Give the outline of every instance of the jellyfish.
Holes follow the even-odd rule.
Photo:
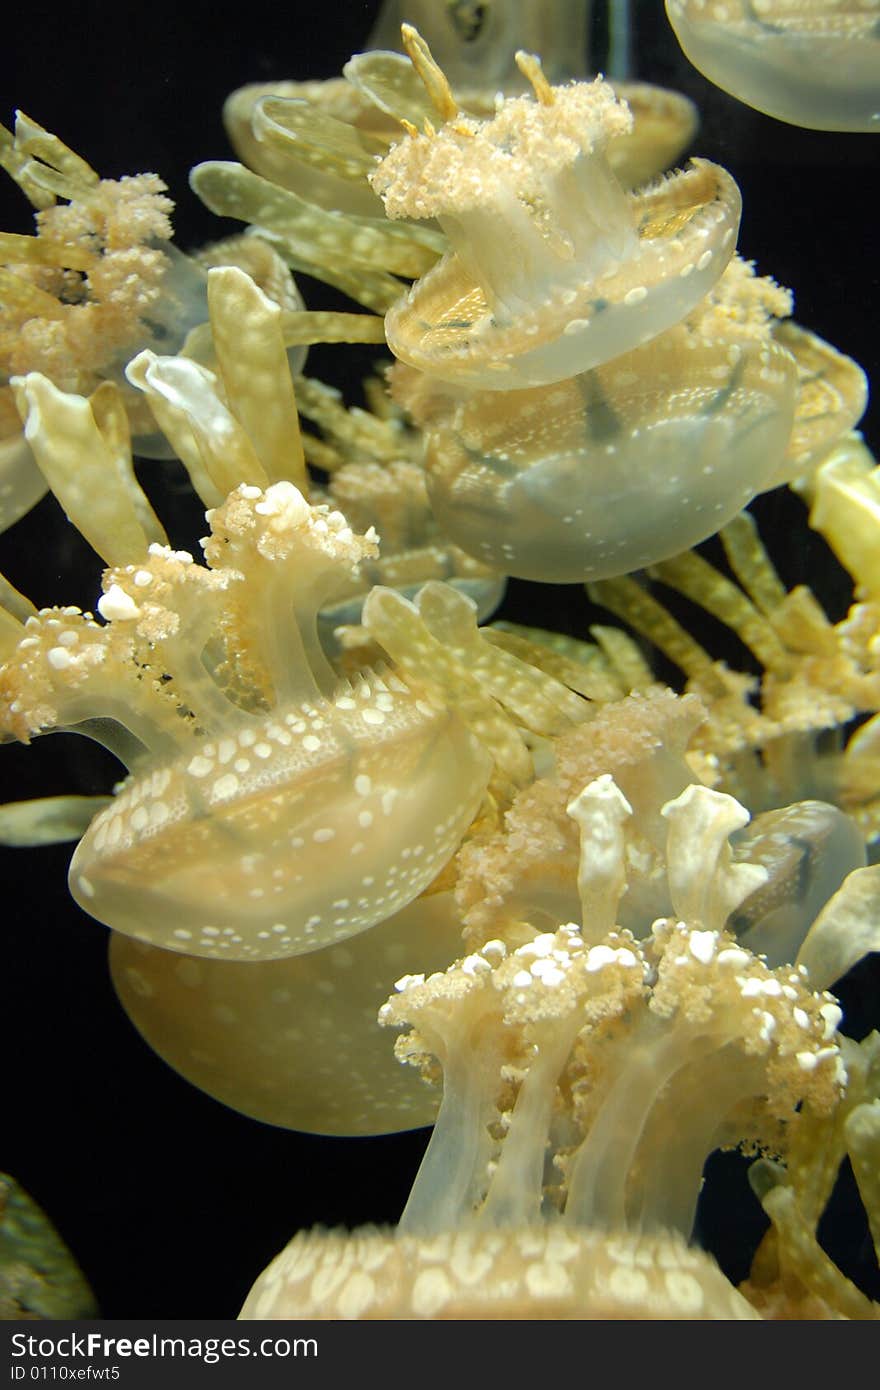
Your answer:
[[[718,1144],[794,1149],[799,1124],[831,1122],[844,1102],[848,1077],[836,1031],[842,1013],[831,995],[790,963],[774,970],[724,931],[725,919],[765,875],[761,866],[732,860],[728,838],[749,816],[731,797],[692,784],[661,809],[667,828],[666,864],[673,915],[654,920],[641,940],[613,923],[633,867],[620,836],[603,834],[610,802],[625,820],[631,808],[611,777],[584,786],[568,809],[575,818],[594,822],[581,859],[582,928],[571,923],[533,935],[516,947],[494,938],[437,974],[403,977],[381,1012],[382,1023],[398,1029],[397,1056],[432,1080],[442,1074],[443,1098],[431,1139],[396,1231],[300,1232],[259,1277],[244,1304],[243,1318],[751,1318],[759,1316],[691,1237],[704,1160]]]
[[[357,536],[340,511],[310,503],[290,480],[269,481],[290,438],[285,426],[296,412],[291,388],[260,413],[259,392],[241,405],[253,407],[249,431],[212,390],[210,372],[183,358],[140,364],[157,375],[178,435],[200,461],[206,485],[219,491],[229,477],[245,477],[209,513],[204,565],[169,544],[134,477],[115,423],[118,399],[96,406],[32,373],[15,383],[30,443],[47,475],[58,477],[69,513],[108,564],[96,616],[68,606],[4,619],[6,658],[0,677],[4,732],[25,742],[38,733],[69,727],[105,743],[131,773],[90,824],[71,860],[70,890],[86,911],[118,930],[168,949],[219,959],[271,960],[333,944],[381,922],[418,896],[444,867],[479,810],[488,787],[503,797],[535,775],[523,729],[546,737],[588,717],[588,702],[539,670],[482,641],[472,600],[439,582],[426,584],[415,604],[391,589],[373,589],[364,608],[364,624],[383,652],[342,677],[320,646],[317,615],[336,598],[337,580],[379,549],[374,531]]]
[[[386,337],[396,357],[442,380],[496,390],[549,384],[587,370],[645,342],[684,317],[715,284],[734,252],[740,209],[739,191],[728,173],[704,160],[632,197],[623,190],[604,157],[609,138],[631,130],[631,113],[602,80],[552,88],[536,60],[521,54],[520,61],[534,88],[534,97],[506,98],[490,121],[475,121],[460,112],[444,77],[415,31],[404,29],[412,59],[426,83],[444,124],[405,134],[370,176],[391,218],[437,218],[452,248],[386,315]]]

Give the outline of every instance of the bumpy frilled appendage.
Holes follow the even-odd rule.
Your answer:
[[[204,317],[204,274],[170,243],[172,202],[165,195],[165,186],[154,173],[103,181],[89,165],[54,136],[19,112],[13,134],[0,128],[5,166],[37,210],[35,236],[0,235],[4,308],[0,321],[0,377],[6,395],[10,377],[40,371],[62,390],[91,393],[102,380],[118,380],[127,357],[153,341],[180,343],[191,324]],[[126,398],[133,433],[140,452],[165,451],[150,416],[136,395]],[[6,448],[11,450],[16,421],[12,410]]]
[[[433,508],[443,529],[470,554],[515,576],[550,582],[577,582],[632,572],[711,535],[771,484],[786,460],[796,407],[796,368],[791,353],[773,337],[776,321],[791,311],[790,295],[737,257],[714,288],[683,322],[587,373],[531,390],[463,392],[399,365],[392,373],[393,395],[425,432],[428,485]]]
[[[709,79],[741,101],[777,119],[806,128],[842,131],[877,131],[880,127],[880,39],[877,32],[877,9],[871,0],[770,0],[760,5],[743,0],[667,0],[666,13],[688,58]]]
[[[703,162],[633,197],[624,191],[604,158],[607,141],[632,125],[629,110],[603,81],[551,88],[535,59],[521,53],[518,61],[534,86],[535,97],[506,98],[490,121],[476,121],[460,112],[443,77],[417,33],[404,26],[406,45],[444,121],[439,130],[410,131],[370,176],[391,218],[437,218],[452,248],[385,317],[388,344],[399,359],[450,383],[498,391],[547,384],[593,368],[651,339],[686,315],[716,282],[734,251],[740,208],[737,186],[723,170]]]
[[[690,1231],[704,1158],[724,1137],[731,1114],[740,1140],[769,1139],[806,1093],[823,1112],[836,1102],[842,1074],[835,1046],[827,1047],[830,996],[812,995],[789,965],[774,973],[722,931],[725,919],[764,871],[729,859],[727,834],[743,813],[730,798],[693,786],[665,809],[671,832],[666,854],[675,918],[657,920],[642,944],[616,928],[589,947],[574,927],[539,936],[511,953],[494,941],[436,982],[402,981],[384,1016],[391,1022],[409,1021],[416,1031],[399,1045],[404,1056],[432,1055],[453,1073],[445,1126],[442,1109],[432,1146],[465,1144],[453,1188],[451,1162],[433,1162],[430,1148],[403,1221],[412,1229],[437,1228],[437,1210],[454,1201],[455,1221],[482,1226],[536,1220],[541,1211],[545,1144],[557,1152],[563,1184],[551,1199],[562,1208],[566,1225]],[[594,891],[583,898],[603,917],[602,892],[587,843],[581,860]],[[482,1068],[464,1069],[463,1056],[473,1048],[476,1029],[482,1039]],[[621,890],[618,875],[605,875],[604,892],[611,913]],[[581,1137],[564,1139],[566,1103]],[[468,1147],[466,1135],[481,1132],[484,1151]],[[479,1107],[490,1115],[485,1128],[476,1123]],[[603,787],[594,782],[583,795],[597,797]],[[622,841],[616,855],[626,880]]]

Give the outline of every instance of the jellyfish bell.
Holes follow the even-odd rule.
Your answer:
[[[666,0],[667,15],[686,56],[704,76],[734,97],[761,112],[793,125],[819,130],[860,132],[880,131],[880,43],[876,5],[870,0],[769,0],[759,5],[743,0]]]
[[[550,1224],[488,1230],[453,1229],[426,1237],[371,1226],[348,1233],[317,1230],[299,1232],[255,1281],[238,1316],[242,1319],[427,1320],[753,1320],[761,1317],[733,1287],[709,1254],[687,1246],[679,1237],[563,1228]]]
[[[173,1068],[195,1086],[235,1110],[266,1123],[309,1133],[348,1135],[392,1133],[433,1123],[438,1098],[410,1068],[400,1066],[376,1017],[392,981],[411,971],[440,972],[460,948],[460,921],[449,890],[420,897],[391,918],[341,944],[283,960],[247,962],[198,958],[164,950],[113,931],[109,942],[111,974],[120,1003],[146,1042]]]
[[[94,821],[74,852],[69,877],[72,895],[89,914],[117,930],[168,948],[223,960],[270,960],[346,939],[396,912],[426,887],[450,857],[478,807],[485,788],[489,762],[467,729],[441,705],[389,675],[341,685],[337,694],[274,712],[268,721],[232,721],[222,737],[199,742],[197,750],[132,781]]]

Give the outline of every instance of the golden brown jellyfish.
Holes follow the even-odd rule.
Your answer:
[[[454,388],[406,368],[392,372],[393,395],[424,431],[429,494],[440,528],[465,550],[487,564],[518,577],[561,583],[606,578],[644,567],[715,533],[786,467],[796,401],[796,367],[792,355],[774,336],[775,321],[791,311],[791,297],[771,280],[757,277],[749,264],[735,257],[713,289],[683,320],[643,345],[587,372],[550,385],[505,392]]]
[[[106,625],[76,611],[49,609],[25,624],[21,642],[2,673],[7,727],[23,740],[44,729],[78,727],[86,733],[114,719],[128,733],[117,749],[134,774],[81,840],[71,866],[71,890],[84,909],[115,928],[174,949],[233,959],[272,959],[346,937],[389,915],[424,888],[449,857],[480,803],[489,767],[485,751],[428,691],[410,688],[394,674],[365,673],[356,683],[339,682],[320,653],[314,629],[317,597],[332,592],[333,570],[354,563],[372,542],[354,537],[341,515],[310,508],[291,483],[265,489],[244,485],[211,517],[210,570],[194,564],[191,556],[155,544],[136,562],[109,570],[98,609]],[[202,652],[216,645],[213,676],[202,663]],[[31,382],[32,397],[46,388]]]
[[[880,37],[874,0],[666,0],[667,15],[686,56],[707,78],[738,99],[764,113],[794,125],[821,130],[870,132],[880,130]]]
[[[179,348],[190,328],[207,317],[205,268],[213,264],[242,264],[280,305],[291,311],[302,303],[289,271],[268,245],[233,238],[205,250],[203,260],[183,255],[170,241],[173,204],[155,173],[102,180],[86,161],[27,116],[17,112],[14,134],[0,127],[1,162],[35,207],[36,235],[0,234],[0,531],[13,523],[46,492],[46,483],[23,436],[9,379],[38,370],[62,389],[88,395],[104,380],[120,385],[136,452],[153,458],[171,455],[141,394],[128,388],[122,372],[127,361],[141,349],[161,343],[165,351]]]
[[[628,872],[620,843],[611,837],[582,861],[584,929],[569,925],[535,935],[513,951],[496,938],[436,975],[402,977],[382,1013],[383,1022],[404,1030],[396,1054],[444,1086],[437,1123],[397,1231],[307,1232],[297,1236],[257,1280],[241,1317],[398,1318],[749,1318],[757,1315],[733,1290],[709,1255],[688,1245],[705,1156],[720,1144],[763,1145],[781,1154],[800,1106],[820,1116],[834,1112],[847,1082],[835,1033],[841,1013],[831,995],[813,991],[804,971],[769,968],[725,932],[722,924],[763,871],[731,860],[727,837],[745,814],[730,798],[693,785],[664,809],[669,831],[667,862],[674,916],[657,919],[643,942],[612,924]],[[609,777],[583,788],[571,813],[605,823],[608,798],[616,795],[625,816],[628,803]]]
[[[734,252],[740,212],[739,190],[727,172],[703,160],[635,195],[624,191],[604,156],[609,139],[631,130],[632,114],[603,80],[551,88],[535,59],[522,53],[518,60],[533,86],[534,96],[505,98],[489,121],[477,121],[460,112],[445,78],[416,32],[405,26],[404,37],[413,61],[428,88],[443,124],[410,130],[370,175],[390,218],[437,219],[452,248],[386,315],[386,337],[396,357],[445,381],[496,390],[543,385],[579,374],[641,345],[684,317],[715,284]]]

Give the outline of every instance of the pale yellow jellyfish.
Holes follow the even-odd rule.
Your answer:
[[[20,644],[2,672],[6,723],[22,739],[44,729],[115,719],[128,734],[116,747],[136,775],[92,823],[71,864],[71,889],[88,912],[119,929],[173,948],[233,959],[270,959],[346,937],[384,918],[422,890],[449,857],[480,803],[488,769],[486,756],[464,725],[455,730],[442,703],[391,674],[365,673],[356,683],[339,682],[320,653],[314,628],[318,595],[332,590],[332,571],[354,563],[371,542],[354,537],[341,515],[312,509],[291,484],[265,489],[242,486],[212,518],[211,570],[194,564],[190,555],[154,544],[140,561],[110,570],[99,609],[106,626],[74,610],[49,610],[25,623]],[[213,678],[201,660],[215,646]]]
[[[633,572],[714,533],[793,464],[787,456],[796,405],[796,369],[793,357],[774,335],[775,320],[790,313],[790,296],[771,281],[756,277],[750,265],[735,258],[712,291],[683,320],[645,344],[587,372],[550,385],[517,391],[464,390],[397,367],[392,375],[392,392],[424,431],[429,494],[441,529],[473,556],[513,576],[563,584]]]
[[[877,7],[872,0],[666,0],[667,15],[687,57],[707,78],[746,104],[788,123],[814,129],[842,131],[880,131],[880,42]]]
[[[571,925],[535,936],[513,951],[496,938],[435,976],[404,977],[381,1013],[384,1023],[409,1030],[397,1041],[397,1054],[432,1079],[443,1074],[443,1098],[435,1129],[397,1231],[315,1232],[298,1235],[255,1283],[241,1316],[344,1318],[747,1318],[756,1316],[706,1254],[687,1245],[706,1155],[719,1144],[762,1143],[785,1148],[785,1128],[806,1101],[819,1116],[835,1110],[847,1079],[834,1033],[839,1014],[830,995],[812,992],[804,975],[788,966],[774,972],[723,932],[723,921],[762,871],[731,861],[726,838],[745,813],[729,798],[692,786],[667,807],[669,888],[675,916],[656,920],[644,942],[611,926],[628,872],[619,840],[602,840],[600,852],[582,859],[584,932]],[[571,813],[604,820],[604,805],[615,793],[625,816],[629,806],[609,778],[584,788]]]
[[[108,564],[97,619],[76,609],[52,609],[3,623],[8,656],[0,674],[5,730],[21,740],[54,729],[74,727],[113,748],[132,773],[105,810],[98,813],[75,852],[69,875],[72,891],[85,910],[116,929],[167,948],[220,959],[269,960],[332,945],[387,918],[425,890],[449,859],[476,814],[491,777],[495,794],[507,795],[535,774],[520,728],[551,736],[588,716],[587,702],[535,668],[482,641],[471,601],[441,584],[425,585],[417,607],[391,590],[373,590],[363,617],[388,657],[342,678],[320,647],[318,612],[335,601],[337,581],[377,550],[376,534],[356,535],[338,510],[310,504],[291,481],[268,482],[296,415],[292,390],[261,412],[259,391],[248,398],[250,433],[213,390],[212,373],[185,359],[151,359],[145,353],[142,369],[211,490],[234,476],[247,478],[206,514],[212,533],[203,543],[207,566],[150,535],[165,535],[136,484],[106,398],[99,410],[82,397],[63,394],[35,373],[16,383],[29,441],[47,475],[58,477],[68,511]]]
[[[405,28],[405,39],[443,122],[420,133],[413,126],[370,176],[391,218],[437,219],[452,248],[386,315],[386,338],[396,357],[445,381],[498,390],[546,384],[581,373],[644,343],[684,317],[715,284],[734,252],[740,209],[739,191],[727,172],[702,160],[637,194],[628,194],[613,174],[605,155],[608,140],[631,129],[631,113],[603,80],[551,88],[533,57],[519,55],[536,95],[504,99],[490,121],[476,121],[460,111],[443,76],[417,34]]]

